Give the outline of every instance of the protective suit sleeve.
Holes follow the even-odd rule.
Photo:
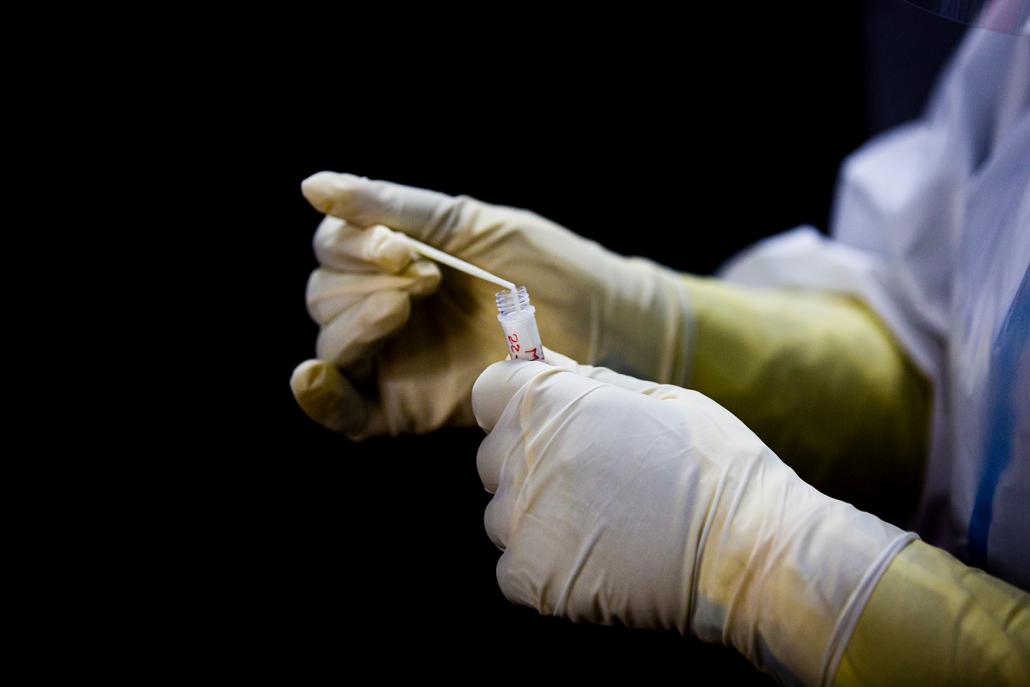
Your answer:
[[[928,383],[876,315],[857,299],[825,291],[752,287],[716,279],[683,275],[694,313],[695,331],[690,386],[710,397],[739,417],[808,483],[828,494],[903,525],[917,499],[927,441],[930,395]]]
[[[977,569],[968,567],[941,549],[914,540],[896,556],[883,574],[863,611],[835,674],[835,686],[898,684],[969,685],[1030,685],[1030,595]]]

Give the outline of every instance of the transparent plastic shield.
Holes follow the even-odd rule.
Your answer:
[[[963,24],[1001,32],[1030,36],[1030,0],[905,0],[910,4],[950,20]]]

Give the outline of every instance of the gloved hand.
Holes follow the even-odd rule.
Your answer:
[[[489,536],[504,552],[497,565],[497,581],[508,600],[577,621],[671,629],[735,647],[759,667],[789,683],[826,684],[831,678],[857,619],[884,568],[914,536],[821,493],[806,484],[733,415],[700,393],[632,378],[605,369],[582,366],[573,371],[536,362],[506,361],[489,366],[474,384],[473,407],[478,423],[488,432],[476,459],[484,486],[494,494],[484,517]]]
[[[345,174],[321,172],[304,181],[301,190],[314,207],[328,215],[315,235],[315,251],[321,266],[310,277],[307,298],[310,313],[321,326],[316,359],[301,364],[294,372],[290,385],[301,407],[317,422],[357,439],[373,435],[431,431],[442,426],[473,425],[469,392],[478,374],[506,351],[493,300],[497,287],[414,256],[399,231],[477,265],[505,279],[528,286],[544,343],[585,361],[599,362],[655,379],[683,381],[688,365],[691,323],[685,286],[675,273],[645,259],[621,257],[531,212]]]

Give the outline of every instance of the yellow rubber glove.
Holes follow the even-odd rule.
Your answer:
[[[901,525],[917,504],[927,448],[930,417],[930,385],[876,315],[857,299],[828,292],[756,288],[715,279],[684,275],[695,320],[695,343],[689,384],[735,414],[806,481],[822,491]]]
[[[968,567],[944,551],[917,541],[904,548],[884,572],[861,616],[836,673],[834,684],[843,687],[855,685],[1030,685],[1030,595],[979,570]]]
[[[299,365],[290,383],[298,403],[315,420],[354,439],[375,435],[431,431],[442,426],[473,425],[470,391],[478,374],[507,351],[496,316],[493,285],[415,257],[406,246],[400,231],[528,288],[544,343],[586,362],[598,362],[649,378],[684,383],[689,357],[691,322],[686,289],[676,273],[644,259],[621,257],[531,212],[345,174],[322,172],[304,181],[302,191],[315,208],[329,215],[316,232],[315,251],[321,265],[310,277],[307,296],[309,311],[321,326],[316,359]]]

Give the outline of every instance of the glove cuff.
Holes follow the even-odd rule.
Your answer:
[[[777,460],[757,460],[739,490],[728,484],[726,494],[717,500],[710,531],[702,545],[700,573],[691,616],[691,630],[704,641],[717,641],[737,648],[755,665],[789,684],[821,685],[830,683],[859,617],[881,575],[898,552],[916,536],[825,495],[801,481],[795,473]]]
[[[836,627],[826,648],[822,663],[823,669],[819,685],[830,685],[833,681],[837,668],[855,630],[859,617],[869,601],[875,587],[889,565],[905,546],[918,538],[916,534],[911,532],[902,532],[887,546],[868,568],[849,598],[840,616]]]

